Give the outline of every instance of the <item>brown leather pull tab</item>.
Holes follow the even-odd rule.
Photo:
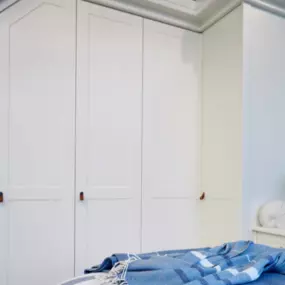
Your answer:
[[[4,201],[4,196],[3,192],[0,192],[0,203],[3,203]]]
[[[200,197],[201,202],[202,201],[205,200],[206,196],[206,194],[207,193],[203,192]]]
[[[79,197],[80,195],[79,199],[80,197],[80,201],[84,201],[84,192],[80,192],[80,193]]]

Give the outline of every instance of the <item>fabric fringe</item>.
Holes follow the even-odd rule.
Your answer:
[[[117,262],[107,275],[101,278],[103,279],[101,279],[104,283],[101,285],[111,285],[109,284],[116,285],[128,285],[128,284],[126,280],[126,276],[129,265],[130,264],[135,261],[140,259],[141,258],[136,255],[129,255],[129,256],[128,260]]]

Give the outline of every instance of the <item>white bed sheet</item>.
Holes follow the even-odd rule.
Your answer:
[[[93,274],[85,275],[66,281],[60,284],[61,285],[100,285],[107,284],[105,283],[107,282],[102,280],[106,273],[96,273],[98,274]]]

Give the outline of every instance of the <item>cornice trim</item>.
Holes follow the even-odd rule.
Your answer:
[[[203,32],[212,26],[230,13],[237,8],[242,4],[242,1],[240,0],[235,0],[234,2],[230,2],[230,4],[225,7],[206,21],[200,28],[202,32]]]
[[[0,14],[4,11],[6,10],[21,0],[0,0]]]
[[[283,3],[279,0],[280,1],[272,0],[245,0],[245,3],[247,3],[255,7],[260,9],[271,13],[282,17],[285,17],[285,1],[283,1]]]
[[[177,17],[173,17],[173,16],[155,11],[152,10],[142,6],[139,6],[135,4],[130,4],[119,1],[113,0],[84,0],[82,1],[88,2],[107,7],[131,14],[139,16],[147,19],[154,20],[159,22],[168,24],[181,28],[189,30],[196,32],[202,32],[199,26],[195,24],[188,21],[183,20]]]
[[[157,21],[163,23],[178,27],[184,29],[199,33],[203,32],[211,26],[213,25],[229,13],[242,4],[242,0],[237,0],[231,3],[222,10],[216,14],[212,16],[209,20],[204,23],[199,23],[201,22],[196,23],[190,20],[191,15],[189,17],[189,21],[167,14],[149,9],[146,7],[127,3],[116,0],[82,0],[84,1],[92,3],[122,11],[148,19]]]

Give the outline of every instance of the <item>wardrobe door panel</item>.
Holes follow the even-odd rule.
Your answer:
[[[142,242],[144,251],[195,246],[197,242],[197,202],[199,182],[199,120],[200,112],[199,91],[201,57],[200,53],[201,45],[201,35],[148,20],[144,20],[144,52],[143,137],[143,238]]]
[[[8,42],[9,38],[9,30],[3,21],[2,15],[0,14],[0,85],[0,191],[2,195],[2,200],[0,204],[0,224],[1,230],[0,239],[0,243],[2,246],[2,250],[0,256],[0,284],[8,285],[7,280],[8,259],[9,249],[8,251],[9,244],[8,237],[9,239],[8,230],[8,208],[6,203],[8,184],[8,141],[7,137],[9,132],[8,129],[8,112],[9,100],[8,96],[9,88],[9,46]]]
[[[0,285],[38,284],[45,285],[55,284],[74,275],[74,139],[75,81],[75,1],[39,0],[21,1],[0,14],[0,98],[1,102],[0,123],[1,133],[0,154],[1,190],[4,194],[4,204],[0,203],[1,244],[2,248],[0,260]]]
[[[79,275],[84,269],[102,261],[103,258],[115,252],[140,252],[141,234],[141,150],[142,82],[142,19],[134,16],[85,2],[80,2],[78,19],[79,23],[78,38],[78,87],[77,110],[77,173],[76,184],[78,200],[76,204],[76,271]],[[80,201],[80,192],[84,192],[84,201]]]

